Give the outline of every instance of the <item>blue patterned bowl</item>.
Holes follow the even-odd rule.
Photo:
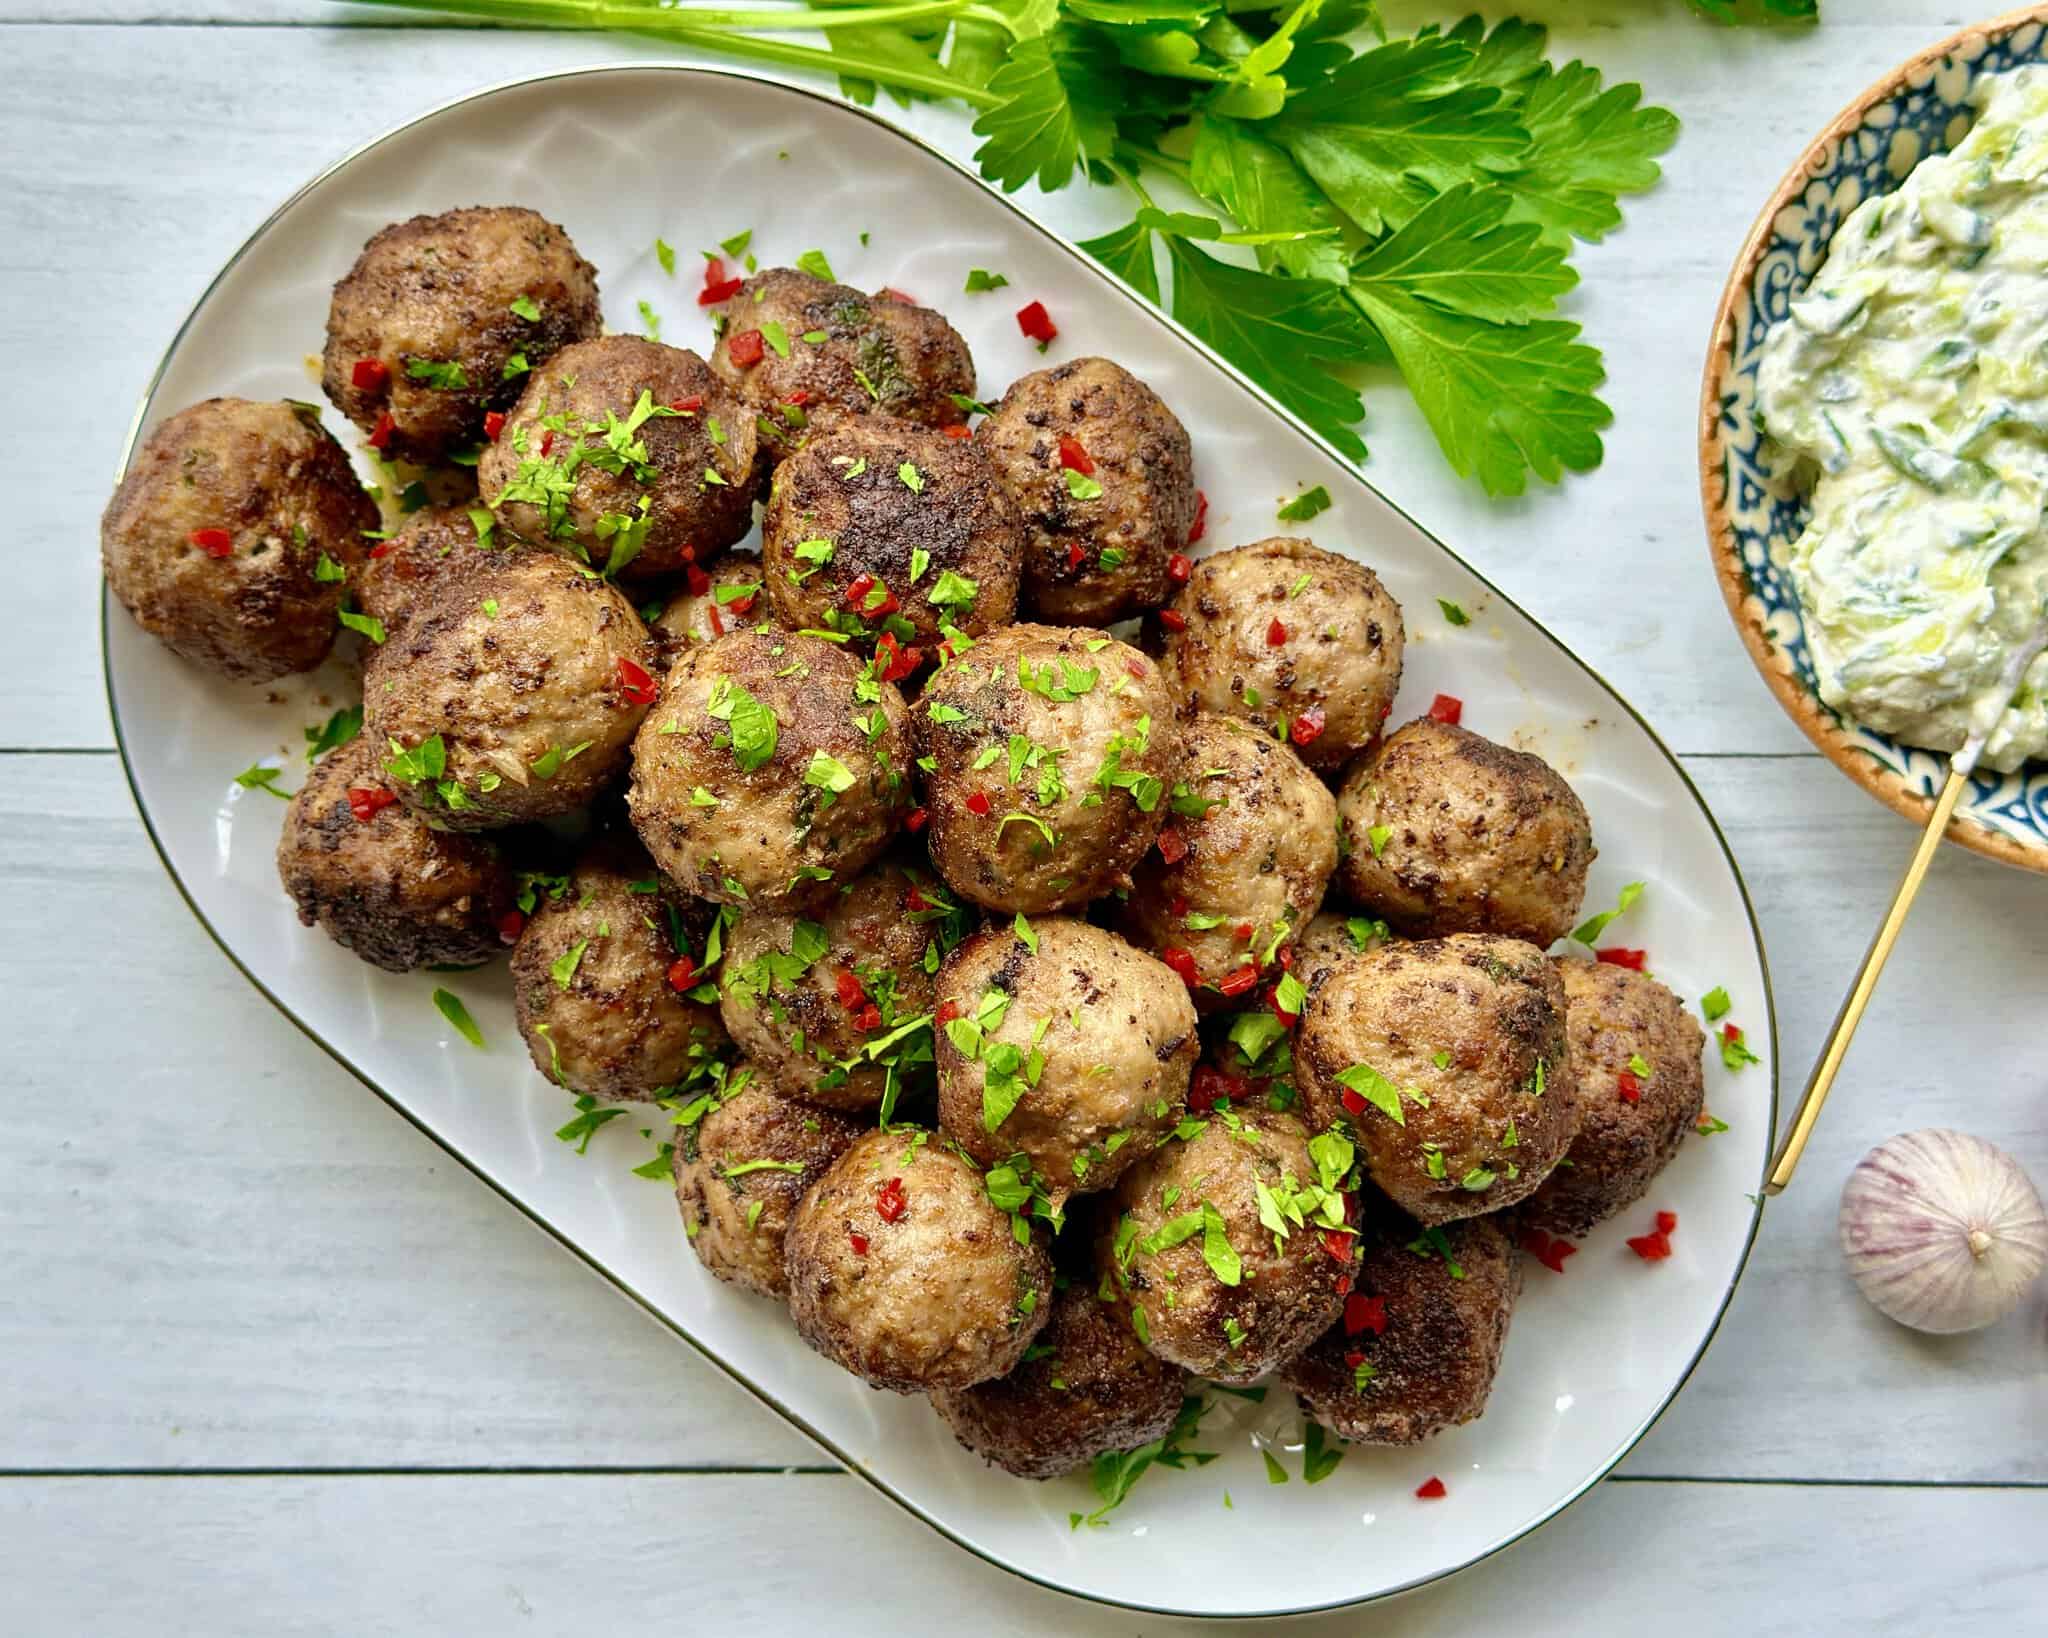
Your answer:
[[[1701,406],[1702,491],[1711,549],[1732,617],[1758,668],[1784,708],[1825,754],[1879,800],[1923,825],[1948,770],[1947,755],[1904,745],[1846,719],[1821,701],[1787,561],[1809,510],[1761,440],[1755,414],[1756,377],[1765,336],[1819,268],[1837,225],[1867,197],[1891,191],[1925,153],[1946,150],[1967,132],[1973,113],[1967,95],[1978,76],[2048,60],[2048,4],[1973,26],[1918,56],[1868,90],[1830,124],[1781,182],[1742,249],[1721,300],[1706,367]],[[2013,774],[1980,773],[1972,779],[1950,839],[2003,862],[2048,874],[2048,764],[2038,761]]]

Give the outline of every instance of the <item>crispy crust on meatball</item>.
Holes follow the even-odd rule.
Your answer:
[[[879,413],[850,420],[811,440],[777,467],[763,521],[763,555],[769,596],[779,621],[793,628],[846,628],[865,634],[885,630],[880,609],[887,596],[898,602],[886,624],[901,645],[920,645],[932,655],[948,623],[976,638],[1014,620],[1024,535],[1014,507],[975,445]],[[821,561],[815,543],[823,541],[831,550]],[[857,582],[864,588],[860,599],[849,596]]]
[[[1340,767],[1377,738],[1400,682],[1405,638],[1400,608],[1371,569],[1298,538],[1274,537],[1201,559],[1169,609],[1182,626],[1156,618],[1147,624],[1163,632],[1164,663],[1191,707],[1249,718],[1269,727],[1282,722],[1307,764],[1320,772]]]
[[[629,806],[635,828],[666,873],[701,898],[766,910],[805,910],[825,902],[884,852],[912,798],[908,709],[893,684],[872,685],[862,662],[817,637],[749,631],[729,635],[680,655],[635,744]]]
[[[317,667],[332,649],[346,587],[340,574],[321,579],[322,561],[350,571],[363,561],[362,531],[377,529],[380,515],[353,472],[347,456],[308,407],[216,397],[188,407],[152,429],[105,508],[101,523],[102,564],[109,587],[142,628],[183,658],[236,681],[260,683]],[[227,535],[226,556],[215,556],[202,541],[219,547],[212,530]]]
[[[623,773],[635,730],[648,710],[637,675],[655,662],[652,646],[633,606],[615,587],[548,553],[529,553],[444,587],[374,654],[365,676],[366,733],[380,746],[395,741],[412,761],[396,775],[402,801],[437,822],[459,829],[482,829],[559,815],[585,805]],[[435,774],[429,740],[441,741],[441,772]]]
[[[326,395],[347,418],[370,435],[390,416],[383,452],[389,458],[432,465],[484,440],[486,413],[510,410],[527,381],[514,356],[538,373],[563,347],[601,333],[602,317],[594,268],[579,256],[563,228],[519,207],[471,207],[389,225],[369,240],[349,273],[335,287],[328,321],[322,384]],[[355,367],[368,360],[380,367],[358,386]],[[535,320],[513,310],[514,301],[538,306]]]
[[[348,797],[351,789],[375,793],[377,802],[393,793],[373,744],[361,737],[317,760],[287,808],[276,855],[280,877],[305,926],[316,926],[367,962],[390,972],[407,972],[432,963],[469,964],[495,958],[503,949],[501,925],[512,907],[513,875],[489,841],[433,828],[397,802],[384,801],[366,821],[358,819]]]
[[[512,955],[516,1019],[535,1066],[546,1078],[572,1092],[605,1100],[655,1101],[700,1078],[727,1040],[714,1004],[691,1000],[672,985],[669,975],[679,956],[692,953],[675,945],[656,867],[630,834],[609,833],[577,860],[564,892],[541,895]]]
[[[764,597],[764,569],[760,557],[738,551],[723,553],[699,569],[686,570],[687,579],[677,584],[649,628],[667,667],[688,648],[707,643],[736,630],[753,629],[774,624],[768,600]],[[728,590],[728,601],[719,602],[720,589]]]
[[[468,507],[432,506],[413,514],[391,539],[372,549],[356,572],[355,583],[361,611],[383,623],[387,636],[402,631],[413,615],[445,586],[469,579],[507,562],[502,543],[489,549],[479,545]]]
[[[1086,357],[1021,377],[976,432],[976,445],[987,453],[1026,522],[1025,598],[1034,615],[1049,622],[1100,626],[1159,607],[1172,590],[1167,563],[1186,543],[1197,509],[1190,440],[1183,425],[1149,386],[1107,358]]]
[[[1068,917],[1045,917],[1026,924],[1031,942],[1013,926],[992,927],[963,941],[941,971],[935,999],[951,1021],[936,1032],[940,1121],[945,1130],[984,1165],[1023,1152],[1053,1198],[1106,1188],[1170,1134],[1182,1115],[1190,1073],[1199,1051],[1195,1011],[1183,982],[1161,963],[1103,929]]]
[[[906,1393],[968,1386],[1012,1371],[1046,1321],[1052,1287],[1050,1255],[1037,1234],[1018,1244],[1009,1214],[992,1203],[979,1170],[948,1145],[913,1127],[870,1130],[852,1144],[800,1202],[786,1234],[785,1255],[792,1318],[807,1344],[876,1387]]]
[[[1499,1210],[1530,1195],[1567,1151],[1579,1123],[1577,1085],[1566,1039],[1563,983],[1541,951],[1520,941],[1481,935],[1392,944],[1325,970],[1311,986],[1295,1041],[1296,1082],[1312,1123],[1320,1129],[1342,1121],[1353,1129],[1370,1177],[1394,1202],[1427,1225]]]
[[[1355,1276],[1355,1291],[1375,1308],[1358,1307],[1356,1330],[1342,1318],[1280,1372],[1282,1382],[1299,1395],[1305,1410],[1337,1437],[1359,1444],[1408,1446],[1482,1415],[1496,1375],[1513,1309],[1521,1289],[1522,1269],[1511,1235],[1499,1219],[1483,1217],[1455,1221],[1439,1230],[1449,1250],[1449,1263],[1438,1249],[1410,1250],[1417,1227],[1389,1211],[1365,1234],[1365,1250]]]
[[[552,545],[601,567],[630,550],[616,574],[634,582],[682,572],[689,563],[736,543],[752,526],[756,432],[749,414],[697,354],[634,336],[616,334],[565,348],[545,370],[535,372],[479,467],[479,488],[507,533],[534,544]]]
[[[1581,1235],[1640,1199],[1699,1121],[1704,1102],[1702,1058],[1706,1034],[1676,996],[1653,976],[1606,963],[1564,958],[1555,963],[1563,980],[1568,1042],[1579,1086],[1580,1125],[1565,1159],[1520,1210],[1525,1221],[1556,1234]]]
[[[1098,1270],[1124,1288],[1141,1319],[1139,1334],[1151,1351],[1205,1378],[1228,1384],[1247,1384],[1299,1352],[1339,1314],[1343,1299],[1337,1283],[1344,1270],[1325,1250],[1319,1232],[1297,1228],[1282,1240],[1261,1223],[1258,1184],[1272,1191],[1317,1182],[1307,1131],[1294,1115],[1254,1106],[1210,1118],[1191,1139],[1172,1141],[1125,1173],[1114,1196],[1119,1215],[1116,1229],[1097,1243]],[[1186,1224],[1190,1214],[1205,1221],[1213,1208],[1239,1278],[1227,1284],[1210,1255],[1223,1249],[1205,1223]]]
[[[749,908],[726,936],[720,1007],[729,1034],[768,1083],[784,1095],[831,1108],[857,1112],[874,1109],[882,1102],[889,1078],[886,1064],[863,1056],[867,1044],[890,1037],[901,1023],[932,1012],[935,982],[925,963],[944,955],[951,925],[964,918],[948,912],[949,896],[927,870],[888,860],[847,883],[810,922],[796,915]],[[930,1068],[922,1064],[899,1067],[899,1091],[929,1088]]]
[[[1200,983],[1195,1000],[1208,1009],[1232,1000],[1215,986],[1236,974],[1240,981],[1273,967],[1315,915],[1337,861],[1335,800],[1289,747],[1239,719],[1199,712],[1184,730],[1185,789],[1194,800],[1213,804],[1200,813],[1179,813],[1135,869],[1132,890],[1118,917],[1118,928],[1141,948],[1157,953],[1176,948],[1191,954]]]
[[[1079,905],[1130,883],[1130,870],[1156,838],[1169,809],[1166,799],[1183,769],[1182,735],[1171,695],[1158,665],[1132,647],[1086,631],[1022,624],[998,631],[931,677],[913,715],[920,751],[933,760],[925,781],[932,861],[955,891],[994,911],[1041,913]]]
[[[707,1270],[717,1277],[768,1297],[785,1298],[789,1287],[784,1268],[785,1235],[799,1201],[861,1133],[863,1127],[841,1115],[785,1098],[771,1092],[749,1064],[733,1065],[719,1090],[705,1095],[700,1112],[677,1126],[670,1164],[688,1241]]]
[[[1347,773],[1337,798],[1348,849],[1339,873],[1343,891],[1409,936],[1426,937],[1462,932],[1494,933],[1546,946],[1571,931],[1583,903],[1588,869],[1596,854],[1587,812],[1568,783],[1538,756],[1504,747],[1462,727],[1423,717],[1401,727]]]

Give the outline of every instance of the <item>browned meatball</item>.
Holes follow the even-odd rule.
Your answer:
[[[770,1091],[750,1065],[741,1064],[724,1073],[717,1088],[694,1099],[679,1111],[671,1163],[686,1234],[701,1263],[715,1276],[769,1297],[785,1297],[784,1244],[789,1222],[802,1196],[858,1137],[863,1127],[841,1115],[787,1099]]]
[[[532,543],[553,545],[612,574],[636,581],[669,575],[740,540],[752,526],[756,431],[745,409],[696,354],[635,336],[618,335],[577,343],[532,377],[479,467],[479,489],[507,533]]]
[[[655,693],[652,646],[633,606],[615,587],[550,554],[532,552],[447,586],[373,654],[365,679],[366,734],[391,751],[385,765],[408,805],[438,822],[462,829],[479,829],[561,815],[584,805],[623,774],[633,736]]]
[[[377,529],[380,515],[311,406],[216,397],[189,407],[156,426],[140,447],[104,512],[100,528],[103,568],[109,587],[142,628],[183,658],[237,681],[264,682],[318,666],[334,645],[347,574],[364,559],[363,531]]]
[[[1564,1155],[1579,1125],[1577,1085],[1566,1040],[1562,981],[1539,949],[1519,941],[1477,934],[1393,944],[1323,970],[1310,988],[1294,1046],[1296,1079],[1308,1118],[1318,1129],[1340,1123],[1355,1130],[1369,1176],[1390,1198],[1424,1224],[1436,1224],[1501,1209],[1529,1196]]]
[[[411,617],[443,587],[503,564],[507,559],[499,541],[490,548],[480,547],[469,507],[433,505],[412,515],[392,538],[372,548],[356,573],[356,585],[361,611],[383,623],[388,638],[404,629]]]
[[[974,445],[892,417],[876,415],[849,420],[808,442],[777,467],[763,523],[763,555],[769,595],[781,624],[794,628],[831,629],[864,639],[887,630],[901,647],[919,646],[929,658],[950,626],[977,638],[1015,618],[1022,534],[1015,510]]]
[[[1191,1070],[1199,1050],[1194,1008],[1181,981],[1168,968],[1101,928],[1067,917],[1046,917],[1017,926],[992,927],[962,942],[940,974],[936,1002],[947,1020],[936,1043],[941,1125],[984,1165],[1022,1153],[1055,1201],[1069,1193],[1104,1189],[1167,1137],[1181,1117]]]
[[[604,1100],[656,1101],[700,1077],[727,1040],[715,1005],[680,992],[671,978],[680,956],[695,956],[679,917],[672,919],[663,900],[663,884],[652,862],[630,835],[610,833],[582,855],[568,875],[565,891],[541,895],[513,954],[512,971],[518,1025],[537,1069],[568,1091]]]
[[[1276,537],[1216,554],[1195,564],[1189,582],[1156,621],[1164,636],[1165,665],[1190,706],[1247,718],[1289,738],[1312,769],[1338,769],[1377,737],[1400,684],[1405,639],[1400,609],[1370,568],[1299,539]]]
[[[1252,1381],[1299,1352],[1337,1316],[1344,1302],[1338,1282],[1345,1270],[1322,1245],[1322,1224],[1344,1222],[1342,1185],[1351,1168],[1351,1145],[1340,1137],[1319,1138],[1312,1152],[1307,1131],[1294,1115],[1255,1106],[1211,1115],[1186,1139],[1172,1141],[1125,1173],[1114,1197],[1120,1215],[1115,1230],[1097,1243],[1099,1271],[1128,1293],[1138,1334],[1151,1351],[1211,1380],[1236,1385]],[[1267,1200],[1299,1201],[1306,1226],[1290,1225],[1284,1236],[1262,1221],[1262,1186]]]
[[[649,627],[667,665],[686,650],[736,630],[757,628],[773,622],[768,601],[764,595],[763,564],[757,556],[730,551],[716,557],[701,568],[689,566],[684,579],[663,604]]]
[[[668,675],[661,704],[649,714],[634,748],[629,806],[634,825],[663,870],[690,891],[709,900],[771,911],[808,909],[825,902],[884,852],[911,801],[909,712],[895,686],[873,681],[869,668],[826,641],[797,634],[747,632],[728,635],[682,654]]]
[[[823,906],[816,919],[749,908],[726,936],[721,1007],[728,1031],[771,1086],[785,1095],[836,1109],[866,1112],[882,1104],[893,1080],[898,1095],[928,1089],[931,1079],[931,1035],[928,1025],[904,1036],[901,1026],[933,1011],[934,972],[968,919],[928,870],[889,860],[853,880]]]
[[[1508,1230],[1495,1217],[1468,1218],[1419,1235],[1415,1225],[1390,1212],[1366,1232],[1364,1254],[1355,1277],[1356,1298],[1342,1318],[1280,1372],[1281,1381],[1300,1396],[1305,1410],[1338,1438],[1358,1443],[1389,1446],[1414,1444],[1481,1415],[1490,1393],[1521,1284],[1521,1263]]]
[[[594,269],[578,255],[564,230],[529,210],[515,207],[470,207],[387,226],[371,239],[333,293],[323,362],[323,390],[340,411],[366,433],[387,458],[433,465],[484,441],[486,413],[510,409],[528,378],[568,344],[600,334],[602,319]]]
[[[1038,913],[1079,905],[1129,883],[1129,872],[1157,836],[1168,809],[1166,798],[1182,771],[1181,730],[1160,668],[1137,650],[1089,631],[1019,624],[999,631],[935,673],[923,690],[914,716],[920,749],[929,759],[925,781],[933,862],[956,891],[993,911]]]
[[[1571,931],[1583,903],[1588,868],[1596,854],[1587,812],[1568,783],[1538,756],[1507,748],[1459,726],[1424,717],[1404,725],[1348,771],[1337,797],[1347,851],[1338,875],[1344,892],[1406,934],[1419,937],[1461,932],[1495,933],[1546,946]]]
[[[1313,917],[1295,945],[1292,970],[1305,985],[1311,984],[1321,971],[1357,955],[1366,954],[1394,940],[1384,920],[1337,910],[1325,910]]]
[[[1579,1089],[1580,1125],[1565,1159],[1522,1208],[1522,1219],[1557,1234],[1581,1235],[1643,1197],[1653,1180],[1674,1157],[1686,1132],[1696,1130],[1704,1104],[1702,1061],[1705,1033],[1673,993],[1652,976],[1607,963],[1565,958],[1557,962],[1565,993],[1567,1038]]]
[[[316,761],[287,809],[276,855],[280,877],[305,926],[318,926],[364,960],[388,971],[403,972],[432,964],[470,964],[493,958],[503,950],[512,907],[513,877],[493,845],[485,840],[433,828],[395,801],[374,744],[360,737]]]
[[[1110,360],[1088,356],[1016,380],[975,434],[1026,521],[1025,601],[1035,616],[1049,622],[1100,626],[1160,607],[1170,594],[1169,559],[1183,550],[1198,510],[1190,441],[1182,424],[1149,386]]]
[[[763,441],[778,455],[795,446],[811,420],[827,423],[838,415],[878,412],[936,428],[963,422],[966,412],[954,397],[972,398],[975,368],[965,342],[938,312],[885,294],[871,296],[791,268],[772,268],[750,276],[720,309],[721,335],[711,363],[754,409]]]
[[[1035,1232],[1018,1241],[1008,1212],[992,1201],[981,1172],[956,1150],[915,1127],[872,1129],[854,1142],[800,1201],[786,1234],[785,1257],[791,1312],[801,1337],[818,1352],[879,1388],[905,1393],[960,1387],[1006,1374],[1016,1366],[1047,1318],[1052,1287],[1050,1255]]]
[[[1193,964],[1175,960],[1184,977],[1193,972],[1198,1006],[1215,1008],[1247,993],[1264,973],[1272,973],[1316,912],[1337,862],[1336,804],[1325,786],[1288,747],[1240,720],[1203,712],[1183,729],[1185,772],[1174,793],[1175,816],[1133,872],[1134,884],[1118,918],[1119,929],[1139,947],[1157,953],[1183,951]]]

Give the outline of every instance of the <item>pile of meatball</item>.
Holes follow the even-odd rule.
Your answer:
[[[278,871],[304,922],[390,972],[510,959],[518,1024],[538,1071],[589,1107],[635,1101],[667,1112],[683,1236],[712,1274],[787,1307],[804,1342],[876,1387],[924,1395],[968,1447],[1014,1474],[1044,1478],[1164,1437],[1197,1379],[1240,1385],[1274,1374],[1340,1439],[1404,1445],[1481,1414],[1520,1286],[1520,1236],[1580,1233],[1639,1199],[1701,1115],[1703,1032],[1654,976],[1548,951],[1578,920],[1594,839],[1573,789],[1543,761],[1432,715],[1388,729],[1403,669],[1403,613],[1369,567],[1295,537],[1189,556],[1202,516],[1188,433],[1153,389],[1102,357],[1031,372],[985,407],[966,344],[936,310],[781,267],[710,279],[711,356],[603,330],[595,274],[558,225],[504,206],[417,218],[377,233],[333,293],[322,386],[397,488],[413,467],[475,494],[413,511],[392,531],[313,404],[209,399],[154,428],[104,513],[105,576],[138,623],[191,664],[247,684],[360,658],[362,732],[318,761],[284,813]]]

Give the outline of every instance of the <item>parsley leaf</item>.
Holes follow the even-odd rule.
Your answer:
[[[1330,508],[1333,503],[1325,486],[1317,485],[1302,492],[1279,508],[1277,514],[1278,520],[1284,522],[1302,522],[1310,520]]]
[[[708,716],[729,723],[731,744],[736,763],[742,772],[753,772],[773,758],[778,740],[779,721],[772,707],[764,704],[728,677],[722,675],[715,680],[706,709]]]
[[[432,993],[433,1004],[446,1020],[467,1040],[478,1049],[486,1047],[483,1035],[460,998],[443,988],[437,988]]]
[[[304,731],[307,744],[306,756],[309,764],[328,752],[348,744],[359,735],[363,722],[363,707],[358,704],[337,709],[324,724],[308,726]]]
[[[1005,275],[978,268],[972,268],[967,275],[964,288],[966,293],[973,293],[993,291],[1007,286],[1010,282]]]
[[[836,282],[836,276],[824,252],[818,249],[804,250],[796,259],[795,265],[798,269],[822,281],[829,283]]]
[[[1065,186],[1084,154],[1091,159],[1108,159],[1115,141],[1119,67],[1114,50],[1100,36],[1064,31],[1038,34],[1018,41],[989,79],[987,90],[999,100],[976,120],[973,132],[987,139],[973,156],[983,175],[1013,193],[1034,178],[1043,190]]]
[[[1631,907],[1641,897],[1646,885],[1639,881],[1628,883],[1621,889],[1616,906],[1611,910],[1601,912],[1589,918],[1573,930],[1571,936],[1574,941],[1590,946],[1610,924]]]

